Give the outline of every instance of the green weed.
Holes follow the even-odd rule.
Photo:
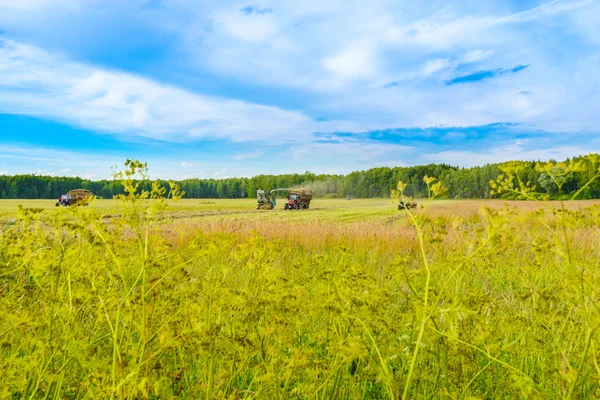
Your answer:
[[[326,213],[270,214],[258,217],[178,219],[169,210],[181,194],[174,184],[169,195],[159,187],[144,192],[136,183],[145,177],[146,165],[132,160],[118,176],[126,190],[108,219],[93,206],[42,210],[21,208],[13,222],[0,225],[0,398],[265,398],[307,398],[330,399],[369,398],[487,399],[506,398],[594,398],[600,396],[599,336],[598,332],[600,207],[572,208],[567,203],[545,204],[529,209],[499,205],[463,215],[455,210],[465,203],[437,203],[435,198],[444,192],[443,184],[425,177],[431,201],[424,209],[387,212],[365,222],[357,212],[344,221],[318,219]],[[495,187],[528,197],[527,184],[518,182],[518,172],[508,170]]]

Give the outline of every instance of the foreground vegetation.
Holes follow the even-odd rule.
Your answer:
[[[325,209],[293,212],[217,212],[207,216],[175,218],[179,213],[194,213],[186,208],[172,213],[160,185],[143,194],[135,178],[144,166],[134,162],[120,178],[127,191],[111,208],[110,217],[94,208],[24,208],[16,215],[6,214],[0,237],[0,398],[430,398],[592,398],[600,396],[599,277],[600,206],[592,203],[528,202],[515,203],[435,202],[413,212],[399,212],[387,203],[334,211],[337,219],[325,219]],[[531,191],[508,168],[493,190],[531,196]],[[425,183],[432,198],[443,193],[443,187],[427,177]],[[174,185],[169,193],[177,199],[181,194]]]

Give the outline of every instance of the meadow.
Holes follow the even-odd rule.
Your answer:
[[[255,200],[163,200],[164,190],[140,194],[131,178],[124,186],[132,190],[118,200],[96,200],[88,207],[56,208],[53,201],[0,201],[0,398],[161,398],[250,399],[299,398],[332,399],[402,399],[594,398],[600,396],[599,272],[600,248],[600,201],[561,202],[417,200],[423,207],[409,212],[399,211],[389,199],[314,199],[310,210],[292,211],[257,211]]]

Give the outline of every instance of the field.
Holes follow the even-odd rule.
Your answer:
[[[256,200],[141,200],[133,197],[122,200],[96,200],[91,206],[70,209],[54,207],[54,201],[0,201],[0,348],[1,398],[307,398],[330,399],[372,398],[486,399],[507,398],[592,398],[600,396],[599,335],[600,202],[532,202],[417,200],[424,207],[409,212],[398,211],[390,199],[314,199],[310,210],[294,211],[255,211]]]

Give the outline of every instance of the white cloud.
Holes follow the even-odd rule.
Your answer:
[[[600,151],[600,148],[593,149],[574,146],[560,146],[542,149],[526,149],[523,142],[515,141],[514,143],[495,148],[488,151],[444,151],[436,153],[429,153],[424,155],[425,160],[437,163],[444,163],[466,167],[481,166],[486,164],[517,160],[529,161],[534,160],[546,160],[550,159],[563,160],[571,157]]]
[[[181,162],[180,164],[183,168],[187,169],[193,166],[193,164],[185,161]]]
[[[422,68],[422,76],[428,76],[449,68],[452,66],[449,58],[439,58],[441,59],[436,59],[428,61]]]
[[[59,120],[87,128],[116,133],[139,135],[167,140],[180,141],[190,138],[217,138],[239,142],[268,140],[272,142],[310,140],[311,133],[325,126],[334,128],[338,122],[331,121],[323,125],[300,113],[267,106],[223,98],[201,95],[126,73],[102,69],[68,61],[51,55],[37,48],[14,42],[7,42],[0,50],[0,112],[23,114]],[[340,126],[349,127],[348,123],[340,122]]]
[[[0,145],[0,159],[7,159],[46,163],[56,167],[66,167],[73,168],[77,166],[100,167],[105,167],[108,172],[111,166],[118,164],[124,161],[117,157],[82,153],[69,151],[53,150],[42,148],[13,146],[5,145]]]
[[[239,10],[235,9],[229,9],[228,11],[219,13],[215,16],[217,20],[221,21],[222,27],[227,33],[233,39],[251,42],[261,42],[269,38],[277,32],[277,22],[275,18],[272,14],[258,14],[246,15]]]
[[[326,58],[323,62],[325,68],[341,79],[352,79],[371,76],[376,72],[376,51],[374,43],[364,41],[349,44],[339,53],[333,56]]]
[[[532,9],[525,11],[500,19],[497,23],[514,23],[531,21],[531,20],[554,14],[573,10],[584,7],[592,3],[597,0],[554,0]]]
[[[464,63],[471,63],[478,62],[484,60],[488,58],[494,54],[494,50],[474,50],[464,55],[461,61]]]
[[[458,16],[452,13],[450,7],[441,10],[402,29],[395,29],[390,41],[401,44],[414,43],[431,46],[435,48],[446,48],[454,46],[461,42],[467,43],[484,41],[490,43],[498,43],[498,38],[494,34],[484,31],[506,25],[530,21],[559,13],[575,10],[587,6],[597,0],[554,0],[541,6],[518,13],[506,16],[490,15],[462,15]]]
[[[301,161],[306,164],[318,162],[331,157],[334,155],[337,163],[344,166],[351,165],[355,168],[358,166],[362,166],[366,168],[380,165],[390,159],[398,160],[401,156],[407,159],[414,158],[415,147],[410,146],[406,146],[395,144],[379,142],[369,140],[347,139],[340,139],[338,143],[319,142],[311,143],[295,146],[282,153],[282,156]]]
[[[139,11],[145,0],[120,1],[104,0],[100,9],[97,0],[42,0],[16,1],[0,0],[0,28],[30,30],[40,44],[77,55],[77,49],[67,47],[77,33],[95,30],[105,35],[116,14],[125,15],[122,20],[146,27],[174,47],[170,63],[148,65],[147,72],[173,65],[189,73],[194,89],[202,93],[201,81],[210,80],[214,92],[223,85],[229,93],[240,85],[240,97],[268,86],[277,88],[275,96],[258,95],[276,104],[281,98],[294,99],[284,104],[300,104],[303,112],[200,94],[185,88],[186,78],[180,87],[161,84],[156,80],[76,62],[14,41],[0,48],[0,111],[43,117],[91,129],[126,135],[140,135],[172,141],[207,138],[239,142],[254,141],[273,144],[300,143],[296,153],[313,149],[324,158],[359,149],[359,145],[312,144],[311,132],[358,131],[391,127],[470,126],[504,121],[527,122],[532,129],[540,128],[552,131],[597,131],[600,124],[600,76],[596,66],[600,64],[600,30],[597,20],[598,0],[554,1],[531,10],[511,15],[515,3],[472,0],[451,3],[423,2],[321,0],[261,2],[261,7],[273,8],[273,13],[246,15],[239,10],[247,3],[210,0],[199,2],[168,0],[159,9]],[[510,67],[528,63],[532,66],[518,74],[472,84],[445,86],[444,81],[472,71]],[[309,116],[347,115],[352,121],[314,122]],[[59,23],[71,35],[50,40]],[[28,24],[35,17],[44,18],[44,24]],[[379,155],[371,146],[371,157],[393,157],[388,154]],[[174,83],[179,71],[165,75]],[[398,82],[397,87],[382,89],[390,81]],[[67,14],[73,12],[72,24],[66,24]],[[579,41],[590,47],[575,48]],[[522,91],[533,92],[527,96],[517,94]],[[84,28],[75,21],[87,21]],[[171,163],[178,168],[179,159]],[[543,34],[548,40],[537,40]]]

